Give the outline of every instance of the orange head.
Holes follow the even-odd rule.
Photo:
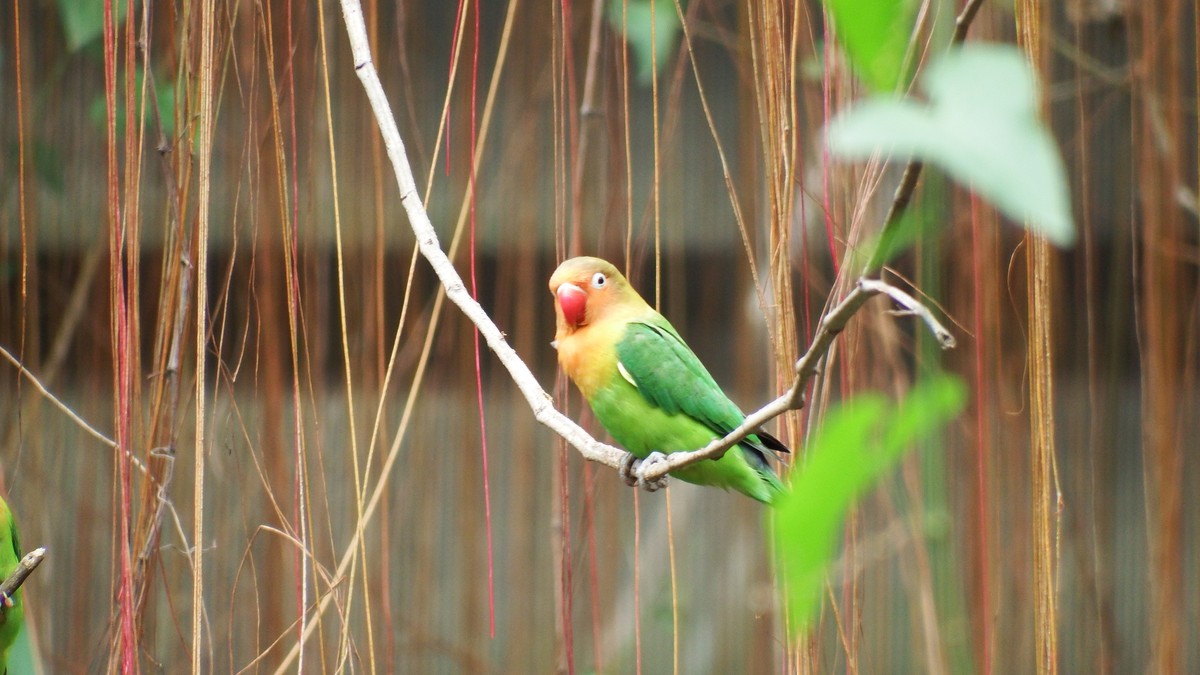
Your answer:
[[[648,307],[615,266],[602,259],[591,257],[576,257],[563,262],[552,275],[549,284],[550,291],[556,298],[555,307],[559,339],[570,335],[579,329],[627,311],[640,311]]]

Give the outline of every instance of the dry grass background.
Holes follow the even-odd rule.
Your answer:
[[[971,37],[1022,43],[1047,83],[1045,106],[1069,166],[1080,242],[1072,251],[1045,250],[932,171],[923,178],[917,209],[931,232],[893,267],[955,322],[960,348],[939,356],[921,333],[874,302],[843,336],[805,411],[781,419],[779,433],[797,447],[833,401],[872,388],[900,397],[917,372],[943,366],[971,383],[972,406],[939,443],[916,454],[852,515],[817,632],[791,636],[780,618],[760,506],[741,497],[674,483],[666,494],[633,494],[606,468],[588,466],[540,426],[486,351],[481,356],[493,551],[489,560],[471,325],[440,301],[432,274],[419,260],[351,60],[336,3],[219,1],[206,34],[199,3],[139,5],[79,45],[68,4],[14,1],[1,6],[0,344],[108,443],[66,416],[9,362],[0,367],[0,456],[7,499],[20,518],[26,546],[47,545],[50,555],[28,587],[29,614],[46,672],[206,671],[499,672],[1187,672],[1199,666],[1195,439],[1200,436],[1197,196],[1200,16],[1185,0],[1036,2],[988,3]],[[481,2],[475,62],[476,7],[434,2],[366,3],[376,58],[439,234],[464,274],[476,256],[481,300],[563,409],[596,427],[556,374],[546,279],[560,257],[580,250],[624,262],[744,409],[774,397],[843,268],[878,225],[896,179],[893,168],[831,164],[818,143],[820,125],[859,94],[813,3],[692,1],[685,5],[694,57],[673,43],[654,86],[638,80],[611,24],[594,29],[594,3]],[[914,52],[924,59],[945,45],[956,5],[921,2]],[[213,38],[210,194],[202,193],[202,41]],[[203,483],[196,482],[197,395],[202,402]],[[467,208],[473,138],[478,142],[474,223]],[[161,95],[140,97],[139,68]],[[489,569],[494,583],[494,636],[490,627]]]

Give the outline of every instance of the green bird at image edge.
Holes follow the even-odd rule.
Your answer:
[[[0,673],[7,673],[9,651],[15,643],[23,625],[24,614],[21,589],[18,588],[11,597],[0,598],[0,639]],[[17,528],[13,515],[6,502],[0,497],[0,581],[7,579],[16,569],[22,557]]]
[[[725,394],[668,320],[649,305],[612,264],[595,257],[576,257],[561,263],[548,283],[555,300],[557,327],[555,343],[560,366],[578,387],[598,419],[614,440],[636,457],[644,459],[654,452],[667,454],[698,449],[727,434],[743,422],[745,415]],[[785,488],[767,461],[772,452],[790,452],[786,446],[765,431],[757,430],[716,460],[704,460],[669,474],[690,483],[738,491],[768,505],[785,495]]]

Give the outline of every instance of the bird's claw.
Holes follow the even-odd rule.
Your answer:
[[[641,461],[637,468],[637,480],[636,484],[640,487],[650,492],[656,491],[666,486],[667,482],[667,475],[664,474],[653,480],[647,480],[645,476],[648,469],[652,468],[656,465],[666,461],[667,457],[662,453],[656,451],[650,453],[645,459]]]
[[[620,463],[618,470],[618,474],[629,487],[639,487],[650,492],[656,491],[666,486],[667,482],[667,475],[663,475],[653,480],[646,480],[644,477],[647,469],[667,460],[665,454],[658,452],[652,452],[644,459],[640,459],[631,453],[627,453]]]
[[[635,472],[635,467],[638,462],[638,458],[631,453],[626,453],[618,468],[619,475],[628,487],[638,486],[639,478]]]
[[[12,608],[15,604],[13,597],[7,593],[0,592],[0,609],[5,609]]]

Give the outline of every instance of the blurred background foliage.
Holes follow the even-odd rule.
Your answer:
[[[810,405],[771,426],[798,454],[833,402],[866,391],[900,402],[919,373],[954,371],[969,386],[967,409],[850,510],[812,632],[803,635],[782,611],[774,545],[762,535],[762,507],[742,497],[673,482],[666,494],[631,493],[609,469],[587,465],[535,421],[500,367],[481,354],[490,504],[489,533],[471,325],[439,301],[435,278],[419,259],[333,3],[219,1],[215,6],[212,174],[207,239],[199,241],[202,3],[13,2],[0,14],[0,344],[80,419],[71,419],[9,361],[0,367],[0,455],[6,497],[21,521],[25,546],[47,545],[50,555],[27,586],[28,619],[46,672],[184,671],[197,655],[203,671],[642,672],[1188,672],[1199,667],[1196,500],[1199,331],[1197,8],[1185,0],[984,3],[970,39],[1017,43],[1030,56],[1046,94],[1040,104],[1066,162],[1078,240],[1070,250],[1047,249],[935,171],[925,172],[912,212],[913,243],[887,274],[943,313],[960,346],[943,354],[911,319],[892,317],[879,299],[853,320],[811,390]],[[844,295],[889,206],[899,168],[832,161],[820,140],[824,122],[865,95],[817,2],[514,1],[365,3],[376,59],[436,228],[464,274],[475,259],[480,299],[564,410],[600,431],[556,372],[548,275],[562,257],[581,252],[612,258],[672,321],[738,404],[750,410],[780,393],[830,294]],[[945,50],[958,2],[913,2],[905,73]],[[203,373],[196,369],[199,252],[207,265]],[[203,398],[203,483],[196,482],[197,395]],[[193,633],[194,592],[201,602],[199,642]]]

